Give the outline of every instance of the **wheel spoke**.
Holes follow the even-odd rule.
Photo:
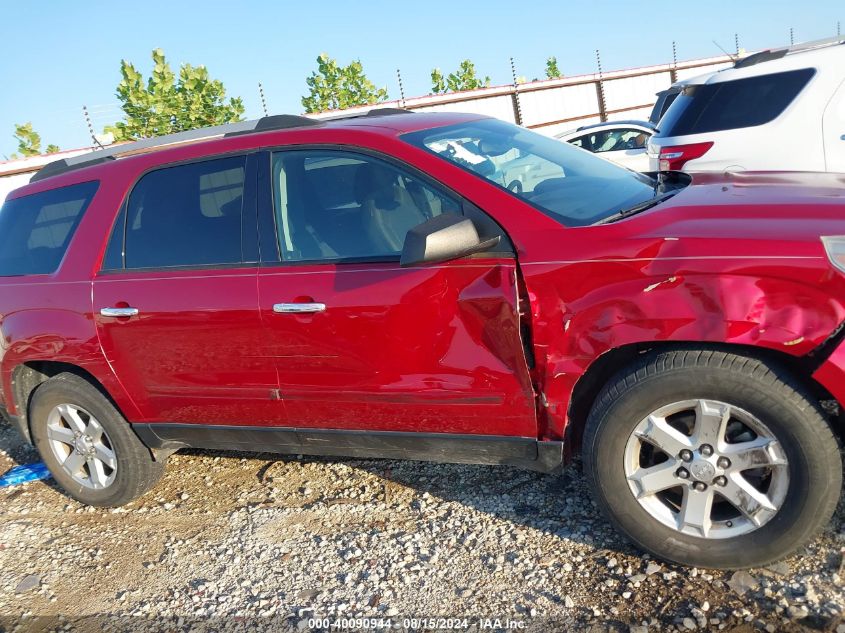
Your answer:
[[[91,417],[88,423],[86,433],[94,442],[98,442],[101,438],[103,434],[104,430],[100,423],[95,419]]]
[[[63,420],[77,433],[84,433],[87,426],[79,414],[79,411],[73,405],[65,404],[61,404],[57,408]]]
[[[92,457],[87,460],[91,482],[98,488],[102,488],[106,485],[108,477],[106,476],[103,464],[100,460]]]
[[[117,465],[115,453],[100,442],[94,445],[96,459],[100,461],[110,468],[115,470]]]
[[[56,425],[48,424],[47,427],[47,434],[49,439],[71,445],[73,445],[75,439],[73,431],[70,429]]]
[[[728,476],[726,485],[718,490],[719,494],[738,509],[744,515],[757,526],[761,525],[778,510],[766,494],[759,491],[739,473],[735,472]]]
[[[85,457],[80,453],[74,449],[68,456],[66,460],[62,464],[63,468],[73,475],[77,473],[85,462]]]
[[[635,433],[640,439],[648,442],[674,458],[684,449],[689,449],[693,446],[689,438],[679,431],[669,425],[665,418],[657,415],[652,414],[637,426]]]
[[[737,471],[772,466],[788,465],[788,461],[780,443],[775,439],[759,437],[751,441],[724,445],[721,454],[730,459],[732,469]]]
[[[628,476],[628,479],[636,485],[638,489],[636,495],[638,499],[648,495],[652,495],[662,491],[680,485],[675,473],[677,467],[673,461],[668,461],[661,464],[647,468],[638,468],[635,472]]]
[[[707,444],[715,448],[724,440],[725,431],[731,415],[730,405],[703,400],[699,400],[695,410],[695,428],[693,432],[693,437],[696,445]]]
[[[680,511],[677,518],[679,530],[703,537],[708,537],[711,525],[711,513],[714,493],[710,487],[704,491],[697,491],[690,487],[684,486],[683,498]]]

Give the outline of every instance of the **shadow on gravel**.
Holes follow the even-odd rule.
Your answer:
[[[255,475],[261,484],[272,478],[273,465],[280,463],[340,463],[378,477],[384,488],[378,499],[389,506],[404,505],[406,509],[421,511],[427,494],[448,502],[455,502],[496,519],[514,523],[573,542],[587,544],[596,549],[592,558],[611,557],[615,554],[639,555],[638,551],[621,538],[593,503],[579,460],[550,475],[503,466],[449,464],[432,462],[244,453],[229,451],[207,451],[190,449],[181,453],[198,456],[207,455],[266,460]],[[368,502],[341,496],[333,499],[328,491],[302,509],[348,503],[363,504]],[[398,492],[407,488],[414,492],[409,503],[404,501],[409,497]]]

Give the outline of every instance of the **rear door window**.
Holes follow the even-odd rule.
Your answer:
[[[660,123],[661,136],[673,136],[731,130],[761,125],[771,122],[784,111],[807,84],[815,73],[815,69],[807,68],[718,83],[687,86],[666,112]]]
[[[87,182],[7,200],[0,210],[0,276],[47,274],[55,272],[66,252],[70,242],[83,215],[98,188],[99,182]]]
[[[241,232],[246,156],[234,156],[165,168],[148,173],[139,180],[129,197],[124,222],[112,236],[112,243],[124,239],[123,266],[127,269],[222,265],[238,264],[243,261]],[[119,249],[110,245],[106,268],[110,267],[110,255]]]

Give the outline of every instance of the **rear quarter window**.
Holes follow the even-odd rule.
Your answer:
[[[667,110],[660,123],[660,136],[674,136],[722,131],[757,126],[771,122],[783,112],[804,88],[815,73],[815,69],[807,68],[717,83],[687,86]]]
[[[81,218],[97,190],[99,182],[91,181],[7,200],[0,210],[0,276],[47,274],[55,272],[65,254]]]

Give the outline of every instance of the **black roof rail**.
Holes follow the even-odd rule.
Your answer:
[[[368,111],[364,116],[381,116],[405,114],[413,114],[413,111],[405,108],[393,107],[381,107],[377,108],[374,108]]]
[[[224,137],[228,137],[276,130],[289,129],[299,127],[309,127],[322,125],[320,121],[316,119],[298,115],[282,114],[278,115],[269,115],[256,120],[254,126],[250,129],[239,130],[228,132],[223,134]]]
[[[845,39],[841,36],[833,37],[810,41],[786,47],[761,51],[738,60],[734,64],[733,68],[742,68],[752,66],[757,64],[782,58],[789,54],[810,51],[845,44]]]
[[[114,160],[120,156],[196,140],[201,140],[292,128],[323,125],[322,121],[312,118],[295,115],[273,115],[256,119],[197,129],[113,145],[82,155],[50,162],[33,175],[29,182],[34,182],[74,170]]]
[[[786,48],[780,48],[782,49],[767,50],[755,53],[741,59],[737,60],[734,64],[733,68],[743,68],[752,66],[764,62],[782,58],[787,55],[788,49]]]

